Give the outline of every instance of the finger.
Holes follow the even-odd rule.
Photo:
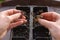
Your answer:
[[[24,23],[28,20],[21,20],[14,23],[11,23],[8,29],[11,29],[23,24]]]
[[[24,19],[25,19],[27,18],[23,15],[19,18]]]
[[[59,18],[59,14],[58,14],[55,12],[44,12],[46,13],[42,13],[41,16],[43,16],[43,18],[50,21],[54,21],[58,19]]]
[[[23,21],[25,23],[28,21],[25,19],[18,19],[17,22],[19,21]]]
[[[21,13],[17,13],[15,14],[7,17],[9,18],[11,22],[18,19],[21,15]]]
[[[42,13],[41,16],[43,16],[44,19],[51,21],[53,21],[52,18],[52,13]]]
[[[28,22],[24,20],[27,20],[25,19],[18,19],[15,21],[11,23],[14,23],[20,21],[24,21],[24,23]]]
[[[2,11],[1,13],[5,15],[11,15],[16,13],[20,13],[22,11],[14,9],[9,9],[11,10]]]
[[[55,12],[43,12],[45,13],[49,14],[47,13],[52,13],[58,15],[60,15]],[[42,12],[42,14],[43,14],[43,13]]]
[[[46,28],[50,28],[51,26],[50,27],[51,22],[44,19],[38,19],[38,22]]]

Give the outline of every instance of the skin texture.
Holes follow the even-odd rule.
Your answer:
[[[0,40],[1,40],[8,31],[13,28],[17,26],[27,22],[26,18],[21,11],[15,9],[12,9],[8,10],[0,12]],[[45,27],[49,29],[50,32],[52,37],[56,40],[60,40],[60,14],[59,14],[55,12],[44,12],[46,13],[42,13],[41,16],[43,16],[43,19],[39,18],[38,17],[38,22]]]
[[[0,12],[0,39],[2,39],[9,30],[15,27],[24,23],[26,23],[26,21],[27,21],[25,16],[22,14],[20,10],[13,9],[9,9],[11,10],[8,10]]]
[[[54,39],[52,40],[56,39],[54,40],[60,40],[60,14],[59,14],[55,12],[47,12],[43,13],[39,16],[43,16],[44,19],[38,18],[38,22],[45,27],[50,31],[51,35]]]

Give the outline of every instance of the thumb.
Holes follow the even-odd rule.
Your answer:
[[[47,20],[38,18],[38,22],[46,28],[50,28],[51,26],[50,27],[51,22]]]

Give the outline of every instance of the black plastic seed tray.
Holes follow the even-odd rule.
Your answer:
[[[50,35],[48,30],[49,30],[44,27],[44,26],[40,25],[37,21],[35,21],[35,18],[33,22],[33,38],[34,40],[49,40],[50,39]],[[35,7],[33,9],[34,16],[36,18],[37,15],[40,15],[41,13],[48,12],[48,7]],[[38,39],[37,37],[39,37]],[[44,38],[45,37],[45,38]],[[46,37],[47,37],[47,38]],[[37,39],[36,38],[37,38]]]

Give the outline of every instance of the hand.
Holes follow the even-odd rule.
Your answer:
[[[41,16],[43,16],[44,19],[38,18],[38,22],[45,27],[49,29],[50,32],[52,37],[56,40],[60,40],[60,14],[59,14],[55,12],[44,12],[46,13],[42,13]]]
[[[13,28],[26,22],[26,17],[23,15],[22,14],[20,10],[13,9],[9,9],[11,10],[8,10],[0,12],[0,39],[4,37],[4,36],[7,32],[9,30]]]

